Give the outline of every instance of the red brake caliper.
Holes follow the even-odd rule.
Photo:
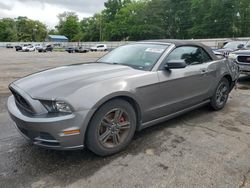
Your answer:
[[[125,119],[122,115],[119,120],[120,124],[121,123],[125,121]]]

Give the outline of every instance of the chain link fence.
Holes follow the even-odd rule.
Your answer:
[[[97,45],[98,44],[106,44],[109,49],[113,49],[119,46],[130,43],[135,42],[133,41],[105,41],[101,42],[60,42],[62,43],[58,42],[0,42],[0,47],[6,47],[7,44],[10,44],[12,46],[28,44],[37,45],[53,44],[56,47],[60,48],[64,48],[69,46],[73,46],[75,47],[80,46],[84,46],[87,48],[89,48]],[[225,38],[207,39],[190,39],[190,40],[203,43],[204,44],[212,48],[221,48],[225,42],[228,42],[234,40],[243,40],[245,41],[250,40],[250,37],[246,37],[242,38]]]

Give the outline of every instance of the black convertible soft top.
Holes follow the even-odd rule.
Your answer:
[[[218,60],[218,58],[214,53],[211,48],[199,42],[197,42],[189,40],[179,40],[163,39],[159,39],[155,40],[150,40],[138,41],[141,42],[147,42],[166,44],[173,44],[177,47],[184,46],[195,46],[203,48],[210,56],[213,60]]]

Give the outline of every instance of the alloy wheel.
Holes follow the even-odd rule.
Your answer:
[[[227,86],[223,81],[218,88],[216,92],[216,102],[218,105],[222,105],[227,101],[228,95],[228,88]]]
[[[115,108],[106,113],[102,119],[98,127],[98,137],[99,141],[104,147],[109,148],[113,148],[121,144],[127,137],[129,133],[129,131],[131,127],[129,118],[128,113],[124,110],[120,108]]]

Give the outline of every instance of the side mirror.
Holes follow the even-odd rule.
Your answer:
[[[240,44],[236,47],[239,49],[240,49],[244,48],[244,44]]]
[[[164,66],[165,69],[167,70],[174,69],[178,69],[185,68],[187,65],[185,61],[183,60],[171,60],[167,62],[166,62]]]

